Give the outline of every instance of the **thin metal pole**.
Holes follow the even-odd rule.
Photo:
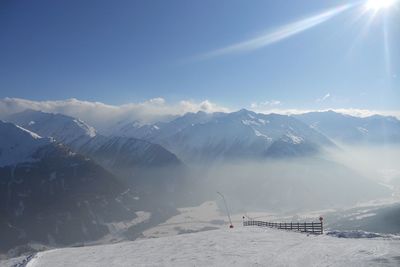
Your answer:
[[[230,226],[233,226],[232,221],[230,215],[230,214],[227,203],[223,194],[219,192],[216,193],[218,194],[222,197],[226,210],[227,214],[230,224]]]

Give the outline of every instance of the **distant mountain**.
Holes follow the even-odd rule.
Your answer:
[[[7,120],[19,125],[46,137],[52,137],[57,141],[68,146],[76,152],[80,153],[93,159],[107,169],[112,171],[123,168],[132,172],[132,169],[161,167],[169,165],[178,165],[180,162],[176,156],[159,145],[135,138],[129,137],[109,137],[97,134],[95,129],[78,119],[60,114],[53,114],[30,110],[8,116]]]
[[[136,217],[133,207],[135,203],[134,196],[126,192],[126,187],[122,184],[110,173],[90,160],[73,152],[64,146],[10,123],[0,122],[0,234],[2,242],[0,242],[0,251],[3,252],[18,245],[24,245],[30,242],[38,242],[51,245],[68,244],[97,239],[109,233],[108,223],[124,220],[130,220]]]
[[[0,120],[0,167],[11,165],[15,165],[22,162],[32,162],[37,160],[33,156],[36,151],[41,147],[52,143],[52,140],[49,138],[43,138],[38,135],[37,134],[23,128],[15,125],[11,123],[6,123]]]
[[[165,123],[161,122],[155,124],[149,125],[143,125],[139,122],[137,121],[133,121],[135,122],[125,123],[121,122],[117,127],[117,128],[112,131],[110,131],[111,135],[125,137],[133,137],[141,139],[145,139],[149,136],[153,136],[160,128],[161,127],[163,127]]]
[[[173,120],[169,122],[160,122],[153,124],[142,125],[142,124],[136,121],[127,124],[123,124],[115,130],[112,134],[118,136],[130,137],[134,137],[148,140],[157,139],[164,139],[176,133],[181,131],[187,127],[191,126],[195,124],[205,123],[218,116],[225,115],[224,113],[207,113],[200,111],[196,113],[188,113]]]
[[[52,137],[58,142],[69,145],[74,148],[76,148],[85,143],[90,139],[96,136],[96,130],[81,120],[61,114],[46,113],[44,112],[32,110],[26,110],[19,113],[9,115],[6,120],[38,134],[44,137]]]
[[[400,142],[400,122],[396,117],[376,115],[364,118],[356,117],[338,113],[331,111],[324,112],[312,112],[293,116],[309,125],[314,129],[322,133],[330,138],[341,142],[350,143],[381,143]]]
[[[180,158],[190,160],[223,158],[238,159],[307,155],[317,152],[322,146],[333,146],[332,142],[323,135],[295,118],[289,116],[273,114],[268,115],[258,114],[244,109],[237,112],[229,113],[218,113],[208,114],[203,112],[193,113],[188,113],[168,123],[141,126],[136,123],[123,127],[124,131],[120,130],[115,134],[142,138],[161,145],[178,155]]]

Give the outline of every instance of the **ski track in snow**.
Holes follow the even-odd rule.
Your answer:
[[[26,266],[31,267],[83,266],[87,267],[116,266],[400,266],[400,240],[379,238],[369,239],[359,239],[337,238],[324,235],[318,236],[267,228],[239,227],[235,229],[224,229],[167,237],[141,240],[116,244],[87,247],[57,249],[38,253]]]

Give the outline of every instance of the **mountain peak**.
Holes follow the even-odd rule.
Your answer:
[[[66,115],[53,113],[48,113],[31,109],[28,109],[21,112],[10,115],[6,118],[9,121],[24,128],[36,133],[44,137],[52,137],[59,142],[67,144],[73,143],[79,139],[86,139],[94,137],[97,134],[95,129],[79,119],[71,117]]]
[[[255,113],[252,111],[248,110],[244,108],[243,108],[233,113],[241,114],[250,113]]]
[[[6,122],[0,121],[0,166],[14,165],[18,163],[27,162],[32,161],[34,152],[39,148],[49,144],[53,141],[49,138],[43,138],[36,134],[28,130],[14,124]]]

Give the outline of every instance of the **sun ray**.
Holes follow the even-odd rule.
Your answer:
[[[196,57],[196,59],[201,60],[224,55],[249,51],[258,49],[280,41],[285,39],[321,24],[327,21],[349,9],[354,5],[347,4],[329,10],[313,16],[291,23],[278,28],[266,34],[258,36],[252,39],[247,40],[224,47],[201,55]]]
[[[387,17],[385,17],[384,20],[383,26],[384,52],[385,61],[386,73],[389,76],[387,77],[391,77],[391,67],[390,48],[389,41],[388,24]]]
[[[372,24],[375,19],[376,13],[372,14],[374,15],[369,16],[366,22],[365,21],[360,31],[356,36],[351,44],[349,49],[348,54],[351,54],[353,50],[354,50],[358,43],[360,43],[362,40],[367,34]],[[365,15],[365,12],[363,12],[362,15]]]
[[[396,4],[400,1],[398,0],[367,0],[369,1],[360,2],[359,4],[361,7],[357,16],[353,19],[353,23],[360,22],[362,18],[367,19],[364,23],[359,34],[358,33],[351,45],[347,54],[350,56],[353,51],[358,43],[364,38],[368,31],[371,27],[373,22],[378,18],[382,21],[377,22],[382,24],[383,46],[383,54],[385,66],[385,72],[389,78],[391,75],[391,63],[390,46],[389,25],[388,20],[389,12],[394,11],[396,12],[399,11],[399,5]]]

